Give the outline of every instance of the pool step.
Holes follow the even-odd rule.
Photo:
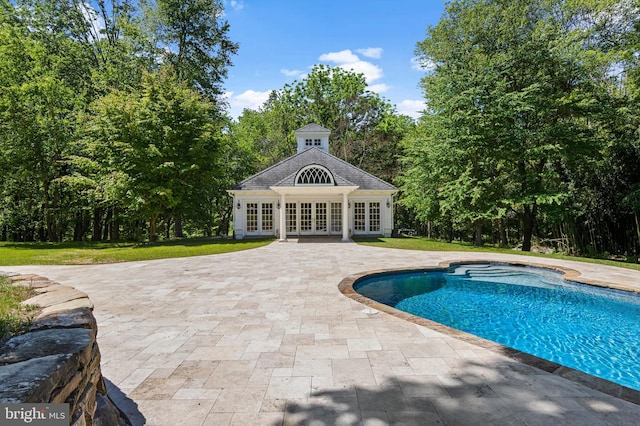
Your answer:
[[[562,279],[554,273],[547,274],[541,271],[528,271],[521,268],[498,265],[465,265],[455,269],[454,275],[464,276],[470,279],[485,280],[512,284],[529,285],[543,287],[560,285]]]

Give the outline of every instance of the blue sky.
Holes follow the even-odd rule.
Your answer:
[[[237,118],[244,108],[257,109],[266,99],[270,91],[280,89],[286,84],[302,78],[316,63],[352,69],[365,75],[370,88],[396,106],[399,112],[416,117],[423,107],[421,90],[417,86],[424,73],[413,61],[416,43],[425,38],[427,25],[436,25],[444,9],[444,0],[309,0],[225,0],[225,14],[230,26],[230,38],[240,44],[239,52],[233,59],[234,66],[230,68],[225,84],[232,117]]]

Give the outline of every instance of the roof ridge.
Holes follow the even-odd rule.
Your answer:
[[[294,133],[307,131],[312,131],[310,132],[316,131],[316,132],[320,131],[324,133],[325,132],[331,132],[331,130],[326,128],[323,126],[316,123],[309,123],[304,126],[294,131]]]

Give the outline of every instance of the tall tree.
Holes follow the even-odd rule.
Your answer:
[[[212,200],[208,193],[215,184],[219,162],[219,126],[213,118],[216,106],[178,81],[171,71],[144,76],[142,89],[129,93],[116,91],[98,100],[94,106],[94,118],[88,125],[89,135],[110,153],[104,159],[114,163],[104,167],[114,167],[119,174],[126,177],[129,208],[149,225],[148,235],[150,240],[156,240],[158,225],[162,218],[172,217],[177,209],[199,215],[209,210],[206,204]]]
[[[398,115],[395,109],[378,95],[369,90],[364,75],[337,68],[318,65],[313,67],[311,73],[302,80],[285,85],[281,90],[273,91],[258,111],[245,110],[236,124],[232,125],[230,135],[234,144],[239,150],[250,149],[254,156],[244,156],[244,162],[251,160],[252,167],[245,166],[245,173],[237,176],[236,182],[262,168],[273,164],[295,153],[296,148],[294,130],[310,123],[316,123],[331,130],[329,145],[330,153],[393,183],[399,170],[400,141],[415,124],[410,117]]]
[[[64,160],[68,152],[69,142],[75,135],[75,118],[74,111],[84,103],[82,80],[83,69],[75,70],[81,63],[82,54],[77,41],[57,34],[48,34],[42,38],[38,28],[28,28],[20,23],[14,10],[4,9],[5,13],[0,24],[0,156],[4,157],[6,164],[3,171],[4,213],[17,219],[22,213],[18,206],[25,206],[30,210],[24,217],[32,217],[35,211],[40,213],[39,238],[55,241],[61,237],[61,224],[65,206],[63,189],[58,182],[65,172]],[[25,204],[24,196],[28,195],[34,197]],[[34,231],[30,229],[29,234],[33,237]]]
[[[92,228],[92,239],[119,238],[120,223],[128,222],[127,236],[136,236],[136,230],[141,228],[137,214],[153,203],[154,191],[149,191],[149,199],[129,197],[131,186],[137,182],[123,169],[113,148],[87,137],[84,123],[92,122],[92,113],[103,98],[105,103],[116,102],[111,97],[128,99],[139,105],[142,88],[150,85],[145,73],[157,77],[155,92],[166,90],[169,98],[176,96],[160,76],[173,75],[170,84],[176,83],[183,90],[185,84],[216,103],[207,103],[208,121],[192,120],[192,136],[183,129],[180,137],[189,142],[181,147],[184,163],[195,164],[192,155],[218,158],[217,148],[210,146],[201,154],[201,133],[217,132],[216,141],[220,139],[225,105],[215,96],[222,91],[221,84],[232,55],[238,47],[227,38],[228,25],[222,21],[222,6],[219,1],[178,3],[161,1],[145,5],[150,14],[143,14],[139,2],[132,0],[98,0],[89,4],[72,0],[0,0],[0,58],[0,163],[2,167],[0,218],[2,238],[51,240],[71,237],[82,240]],[[211,227],[211,209],[201,207],[214,195],[201,193],[190,199],[190,190],[172,196],[175,202],[171,214]],[[192,185],[208,188],[216,187],[220,172],[219,164],[213,161],[189,173]],[[161,138],[168,139],[161,129],[148,128]],[[165,202],[162,217],[169,223]],[[174,116],[173,126],[180,120]]]
[[[341,69],[320,65],[316,65],[304,80],[284,87],[281,97],[281,102],[291,104],[297,112],[299,124],[316,122],[332,130],[330,145],[332,152],[347,161],[356,162],[362,151],[362,146],[367,144],[369,134],[375,127],[386,111],[386,104],[376,93],[369,91],[364,75]]]
[[[434,146],[410,146],[408,152],[429,151],[440,153],[423,164],[407,156],[413,174],[407,175],[403,188],[409,202],[419,206],[420,193],[437,197],[430,205],[437,205],[440,213],[459,219],[467,218],[473,223],[478,244],[482,219],[501,218],[510,208],[521,217],[523,251],[529,249],[539,213],[569,199],[569,184],[563,180],[563,168],[598,153],[601,141],[596,131],[600,112],[599,97],[605,95],[596,82],[606,78],[606,58],[582,49],[590,34],[590,29],[580,25],[578,11],[571,4],[558,0],[459,0],[449,4],[441,21],[427,30],[427,38],[418,44],[416,52],[425,63],[436,65],[421,81],[429,109],[424,117],[426,137],[415,139],[415,143]],[[448,180],[430,191],[424,191],[416,177],[426,175],[450,176]]]
[[[146,2],[146,13],[158,43],[158,47],[163,54],[164,63],[173,67],[179,80],[185,82],[213,100],[218,98],[223,93],[222,83],[227,74],[227,68],[232,65],[231,56],[238,51],[238,44],[233,42],[228,38],[229,24],[223,20],[224,10],[221,0],[154,0]]]

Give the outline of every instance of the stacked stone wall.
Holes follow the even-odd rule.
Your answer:
[[[36,305],[41,309],[32,323],[28,332],[10,339],[0,346],[0,403],[68,403],[71,422],[73,426],[130,425],[128,419],[117,408],[109,398],[101,372],[99,347],[96,340],[97,326],[93,311],[93,305],[86,294],[72,287],[64,286],[37,275],[18,275],[6,277],[14,285],[27,286],[35,290],[36,295],[22,303]]]

